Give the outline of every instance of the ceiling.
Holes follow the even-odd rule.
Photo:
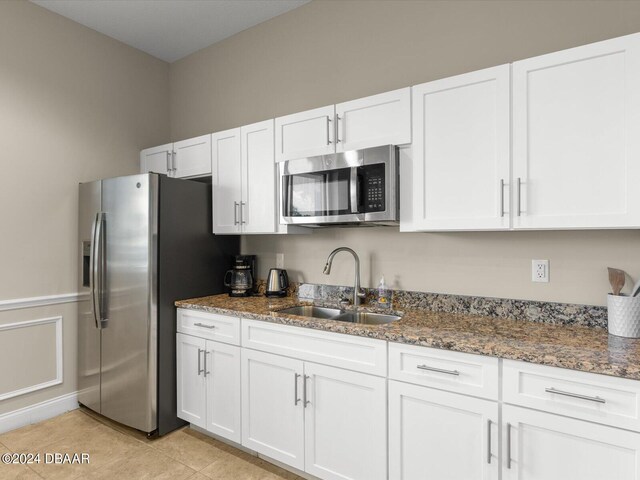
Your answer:
[[[311,0],[30,0],[34,3],[167,62],[173,62],[200,49],[220,41],[237,33],[309,2]]]

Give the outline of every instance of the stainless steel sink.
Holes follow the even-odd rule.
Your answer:
[[[287,308],[279,311],[279,313],[289,314],[321,319],[327,319],[360,324],[370,324],[377,325],[390,323],[401,319],[401,317],[396,315],[381,314],[368,312],[353,312],[332,308],[320,307],[309,305],[300,306]]]
[[[368,312],[345,312],[335,319],[335,320],[361,324],[368,324],[377,325],[391,323],[401,319],[401,317],[396,315],[383,314]]]
[[[303,305],[301,306],[291,307],[278,311],[281,313],[289,314],[322,319],[335,319],[340,315],[345,313],[343,310],[331,308],[320,307],[309,305]]]

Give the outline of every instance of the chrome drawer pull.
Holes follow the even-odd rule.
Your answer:
[[[589,396],[558,390],[554,388],[550,387],[551,388],[545,388],[545,392],[555,394],[581,399],[603,404],[605,404],[606,400],[602,398],[597,396],[593,397],[594,396]]]
[[[295,373],[294,374],[294,386],[295,384],[294,391],[294,405],[297,406],[300,401],[298,397],[298,378],[302,376],[301,374]]]
[[[201,323],[194,323],[194,326],[202,327],[210,329],[214,329],[215,327],[215,325],[209,325]]]
[[[418,365],[417,368],[423,370],[432,371],[440,373],[442,373],[455,376],[459,376],[460,372],[456,370],[449,370],[432,367],[425,365]]]

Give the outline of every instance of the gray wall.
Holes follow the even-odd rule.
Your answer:
[[[604,39],[640,31],[640,2],[610,1],[401,1],[314,0],[309,4],[247,30],[171,65],[171,136],[175,140],[224,129],[491,66]],[[256,236],[244,238],[243,251],[260,254],[262,276],[275,262],[275,253],[285,252],[285,265],[295,280],[345,284],[352,283],[352,260],[339,258],[330,278],[320,274],[327,254],[336,246],[349,245],[362,255],[365,286],[375,285],[382,272],[398,287],[417,290],[597,304],[604,304],[608,287],[606,265],[626,269],[633,277],[640,275],[640,231],[401,234],[395,229],[328,229],[309,236]],[[551,259],[551,283],[531,284],[529,263],[534,257]]]
[[[27,306],[36,297],[73,293],[77,291],[77,238],[78,182],[139,172],[139,149],[165,142],[169,136],[169,65],[161,61],[26,1],[0,1],[0,129],[2,140],[0,187],[0,347],[3,353],[0,369],[0,395],[15,388],[41,382],[47,362],[56,361],[50,345],[38,332],[48,329],[32,327],[32,342],[24,346],[19,359],[6,358],[11,351],[8,344],[19,333],[2,327],[9,324],[49,317],[63,316],[63,384],[0,402],[0,414],[76,390],[76,307],[74,303],[8,310],[5,301],[27,299]]]

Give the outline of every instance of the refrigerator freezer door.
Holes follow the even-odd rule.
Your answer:
[[[95,220],[101,209],[101,181],[80,184],[79,191],[79,219],[78,230],[79,270],[78,291],[83,294],[82,299],[78,304],[78,401],[96,412],[101,412],[100,397],[100,360],[101,354],[100,331],[97,327],[94,312],[91,287],[93,286],[92,278],[94,263],[93,255],[94,249],[94,237],[96,230]]]
[[[146,432],[154,431],[157,427],[157,323],[155,275],[156,271],[158,179],[156,175],[143,174],[111,179],[102,181],[102,208],[104,219],[106,267],[105,308],[102,332],[102,360],[101,413],[118,422]]]

